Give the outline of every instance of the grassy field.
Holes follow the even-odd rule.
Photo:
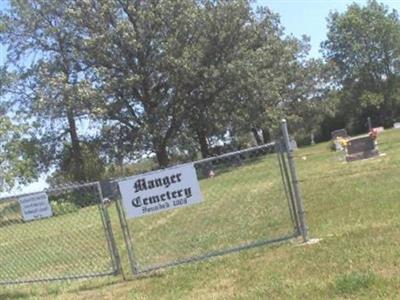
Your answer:
[[[400,289],[400,197],[397,190],[400,186],[400,131],[388,130],[379,137],[380,151],[387,156],[345,164],[341,155],[330,151],[326,143],[301,149],[295,153],[307,215],[307,221],[311,236],[323,239],[316,245],[302,245],[296,240],[277,245],[256,248],[202,262],[166,269],[145,277],[123,281],[120,277],[81,281],[0,287],[0,299],[328,299],[398,299]],[[290,232],[291,226],[275,160],[266,159],[238,168],[214,178],[212,182],[202,181],[202,190],[207,200],[201,206],[181,209],[129,222],[137,245],[136,254],[143,265],[160,263],[185,256],[222,248],[239,243],[269,238]],[[122,237],[116,232],[117,243],[122,244]],[[121,255],[126,261],[126,252],[121,246]],[[245,204],[251,201],[255,203],[253,207]],[[3,256],[1,252],[0,262],[4,263]]]
[[[31,222],[22,222],[21,218],[16,217],[20,215],[18,203],[14,200],[0,205],[0,213],[2,223],[0,225],[0,282],[19,281],[27,281],[37,279],[49,279],[57,277],[76,276],[98,273],[112,273],[113,269],[112,261],[109,252],[99,209],[95,206],[83,208],[70,213],[59,215],[55,213],[53,217]]]

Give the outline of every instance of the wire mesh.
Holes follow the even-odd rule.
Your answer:
[[[258,147],[231,153],[194,162],[195,167],[203,199],[201,203],[155,214],[126,220],[126,232],[128,248],[131,252],[134,272],[139,273],[153,270],[164,267],[198,260],[272,242],[284,240],[299,235],[293,216],[289,193],[282,175],[281,158],[274,143]]]
[[[24,283],[55,280],[94,277],[116,274],[118,270],[115,254],[114,241],[107,227],[108,216],[102,202],[102,198],[98,183],[90,183],[79,185],[69,185],[46,190],[50,214],[42,216],[32,216],[29,211],[38,206],[37,202],[28,203],[29,198],[42,195],[44,193],[38,193],[5,197],[0,199],[0,284]]]

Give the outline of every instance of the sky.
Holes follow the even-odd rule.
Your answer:
[[[281,23],[285,28],[285,33],[293,35],[300,38],[303,34],[311,37],[311,46],[310,57],[317,58],[322,56],[319,51],[320,43],[326,39],[327,27],[326,19],[330,11],[344,12],[349,4],[355,2],[361,4],[365,4],[367,0],[282,0],[255,0],[255,6],[267,6],[274,12],[280,14]],[[25,188],[23,188],[24,192],[38,191],[45,186],[45,177],[42,177],[40,181]],[[400,0],[381,0],[380,2],[400,12]],[[0,64],[4,63],[5,59],[5,48],[0,45]],[[4,10],[7,6],[8,0],[0,0],[0,10]]]
[[[319,51],[320,43],[326,39],[327,27],[326,19],[330,11],[344,12],[346,10],[347,6],[355,2],[361,4],[366,4],[367,0],[358,0],[354,1],[348,0],[256,0],[256,4],[259,6],[267,6],[274,12],[280,14],[281,24],[286,28],[285,33],[300,37],[305,34],[311,38],[311,46],[310,57],[316,58],[321,57],[321,53]],[[395,9],[400,12],[400,0],[384,0],[378,2],[386,4],[390,8]]]

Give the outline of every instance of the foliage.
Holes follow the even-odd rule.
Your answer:
[[[20,118],[19,122],[26,123],[35,133],[35,137],[48,154],[45,161],[49,166],[53,164],[58,154],[64,150],[63,145],[69,138],[71,145],[70,151],[72,157],[71,176],[76,180],[85,180],[84,163],[81,152],[76,120],[85,114],[84,100],[89,96],[87,86],[91,84],[84,79],[84,68],[76,52],[76,45],[79,41],[79,35],[72,29],[69,11],[72,1],[54,1],[30,0],[28,1],[11,1],[9,11],[0,14],[0,24],[2,24],[0,35],[0,41],[8,45],[7,55],[8,70],[14,80],[8,90],[8,110],[16,113]]]
[[[0,186],[0,190],[9,190],[17,184],[26,184],[38,178],[38,174],[43,170],[44,166],[40,158],[44,155],[33,138],[27,133],[25,126],[18,125],[13,123],[3,110],[0,114],[0,175],[3,186]]]
[[[400,113],[400,27],[398,13],[372,0],[366,6],[350,5],[345,13],[331,12],[328,21],[328,39],[322,44],[325,60],[308,58],[309,38],[305,36],[299,39],[286,34],[278,16],[266,7],[255,9],[249,0],[124,1],[30,0],[26,1],[11,1],[9,10],[0,14],[0,41],[8,46],[8,62],[0,71],[0,92],[7,95],[4,100],[9,118],[20,117],[12,123],[16,134],[9,145],[12,158],[7,158],[10,167],[19,159],[18,173],[29,180],[42,172],[54,170],[52,182],[95,180],[103,178],[107,172],[125,174],[124,165],[131,165],[143,159],[155,157],[160,167],[183,161],[191,160],[212,155],[223,143],[225,149],[235,149],[241,145],[262,144],[274,139],[279,132],[279,120],[285,117],[290,125],[290,131],[300,143],[308,143],[312,132],[317,140],[329,139],[332,128],[344,127],[356,133],[364,130],[366,117],[371,116],[374,123],[389,126]]]
[[[374,123],[386,126],[391,126],[395,118],[400,112],[399,84],[400,80],[400,20],[397,12],[375,1],[369,1],[365,7],[355,4],[350,5],[345,13],[332,12],[328,19],[328,38],[322,45],[325,58],[336,66],[336,73],[335,80],[342,88],[340,95],[341,101],[340,109],[342,118],[354,131],[359,132],[365,129],[365,121],[368,116],[372,118]]]
[[[81,142],[81,151],[82,159],[86,162],[82,167],[82,172],[84,172],[86,178],[95,181],[100,180],[104,178],[105,170],[105,162],[100,156],[98,144],[94,142]],[[67,182],[67,183],[74,182],[76,178],[72,169],[74,165],[73,162],[74,157],[72,155],[71,144],[65,143],[63,146],[63,151],[54,159],[57,159],[57,164],[53,171],[49,176],[47,180],[51,185],[58,185]]]
[[[52,201],[51,204],[52,211],[54,216],[58,216],[66,214],[71,213],[78,211],[79,207],[80,206],[78,206],[72,202],[62,201]]]

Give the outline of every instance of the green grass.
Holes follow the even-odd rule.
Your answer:
[[[380,150],[387,156],[345,164],[341,155],[330,151],[326,143],[301,149],[295,153],[305,205],[308,227],[312,237],[323,238],[319,244],[303,245],[297,240],[282,244],[256,248],[202,262],[166,269],[142,278],[124,281],[119,277],[104,278],[92,280],[0,287],[0,299],[397,299],[400,288],[400,176],[400,131],[388,130],[379,137]],[[202,181],[201,186],[206,200],[201,204],[130,221],[129,225],[134,237],[136,254],[142,266],[160,263],[255,240],[272,238],[292,231],[276,161],[270,158],[239,167],[213,178]],[[122,237],[117,227],[114,210],[110,209],[115,231],[125,269],[127,273],[126,251],[122,246]],[[72,225],[83,221],[81,211],[63,216],[72,220],[62,222]],[[62,235],[56,234],[51,239],[61,239],[63,235],[69,236],[67,227],[53,225],[55,233],[62,229]],[[6,263],[17,264],[9,253],[5,260],[1,244],[0,266]],[[13,235],[24,231],[14,224]],[[102,241],[102,237],[88,236],[93,242]],[[4,231],[0,230],[0,239],[3,244]],[[82,258],[71,256],[78,263]],[[12,240],[12,236],[8,236],[6,240]]]
[[[92,273],[112,272],[112,264],[110,259],[98,207],[88,207],[72,213],[56,216],[38,221],[25,223],[21,221],[17,222],[5,222],[0,226],[0,281],[43,279],[55,277],[84,275]]]

